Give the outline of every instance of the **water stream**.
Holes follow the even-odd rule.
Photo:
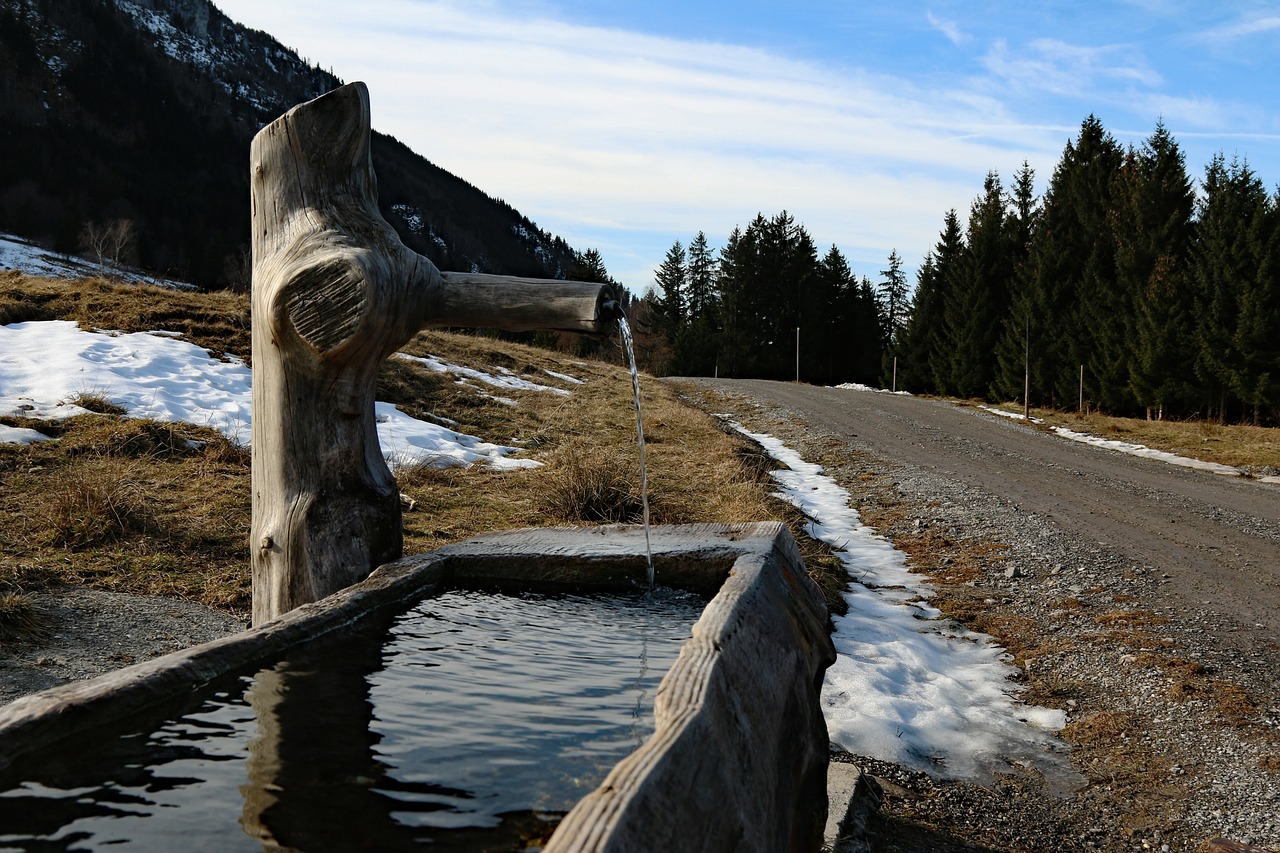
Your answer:
[[[655,585],[655,575],[650,538],[650,514],[648,498],[648,487],[647,468],[645,458],[645,442],[639,376],[636,364],[631,330],[625,315],[619,315],[618,323],[627,356],[632,382],[635,403],[639,464],[641,475],[641,492],[643,523],[645,536],[648,579],[649,589],[653,589]]]

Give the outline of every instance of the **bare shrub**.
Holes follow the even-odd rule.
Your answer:
[[[70,402],[93,413],[122,416],[128,412],[125,408],[116,404],[104,395],[96,392],[84,392],[77,395]]]
[[[596,448],[589,455],[570,445],[559,453],[549,467],[545,491],[542,497],[542,509],[550,516],[566,522],[609,523],[635,521],[642,515],[642,503],[638,488],[630,475],[635,467],[634,460],[622,453]]]
[[[146,505],[144,489],[137,481],[130,467],[119,460],[105,458],[84,462],[66,472],[47,495],[47,539],[50,545],[73,549],[87,547],[113,541],[131,533],[144,532],[154,526],[154,516]]]
[[[29,597],[22,593],[0,593],[0,644],[9,641],[37,640],[44,636],[47,632],[45,623]]]

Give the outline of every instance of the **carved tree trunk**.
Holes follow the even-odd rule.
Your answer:
[[[379,565],[402,555],[399,493],[379,447],[374,416],[374,386],[379,364],[424,326],[480,326],[518,330],[537,328],[598,332],[609,290],[601,285],[441,273],[427,259],[406,248],[378,211],[376,184],[369,152],[370,125],[368,92],[363,83],[353,83],[294,108],[258,133],[251,147],[253,282],[252,292],[253,404],[252,437],[253,518],[251,535],[254,625],[363,579]]]

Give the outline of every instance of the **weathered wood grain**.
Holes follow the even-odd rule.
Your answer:
[[[697,850],[703,853],[810,851],[820,848],[826,813],[827,734],[819,703],[822,675],[836,656],[828,634],[827,611],[785,528],[779,526],[767,552],[744,553],[694,628],[693,635],[660,686],[655,703],[656,732],[637,751],[616,766],[601,785],[569,813],[545,848],[548,853],[607,851]]]
[[[253,577],[253,620],[256,625],[357,582],[377,566],[402,555],[399,492],[379,447],[374,416],[374,384],[379,364],[422,327],[477,326],[514,330],[541,328],[599,332],[608,321],[601,313],[613,293],[603,285],[439,272],[431,262],[406,247],[378,211],[376,181],[369,152],[370,124],[368,91],[355,82],[292,109],[260,131],[251,143],[253,284],[252,301],[253,418],[252,423],[253,513],[250,542]]]

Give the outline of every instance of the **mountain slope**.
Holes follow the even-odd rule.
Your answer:
[[[310,65],[268,35],[235,24],[207,0],[15,0],[0,8],[0,219],[0,228],[52,243],[57,250],[77,251],[85,223],[124,219],[135,223],[131,262],[208,287],[245,284],[248,225],[248,145],[254,133],[286,109],[341,84],[332,74]],[[444,268],[563,278],[574,266],[574,251],[562,240],[550,237],[517,211],[425,160],[398,141],[375,132],[372,149],[384,214],[407,244]]]

